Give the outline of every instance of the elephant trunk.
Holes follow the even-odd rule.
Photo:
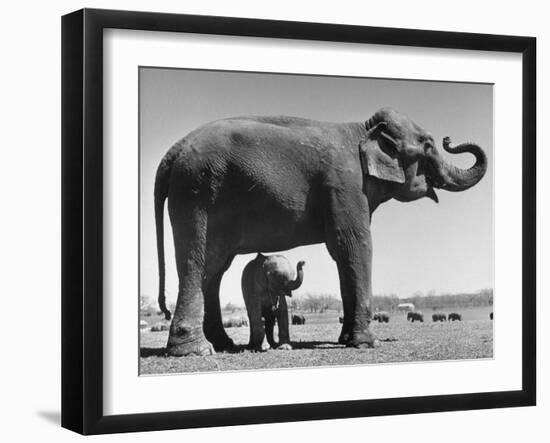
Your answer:
[[[301,285],[303,281],[304,274],[303,273],[303,267],[305,263],[306,262],[300,261],[297,265],[297,275],[295,280],[291,281],[288,283],[288,287],[289,291],[292,291],[298,289]]]
[[[485,153],[478,145],[471,143],[464,143],[451,148],[450,144],[451,142],[448,136],[443,139],[443,146],[446,151],[452,154],[456,154],[466,152],[473,154],[476,158],[475,164],[471,167],[467,169],[461,169],[447,162],[441,158],[436,161],[437,165],[439,180],[436,187],[453,192],[458,192],[463,191],[477,184],[482,179],[486,172],[487,168],[487,158]]]

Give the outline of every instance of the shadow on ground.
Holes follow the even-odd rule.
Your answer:
[[[304,349],[317,349],[321,348],[328,349],[335,348],[333,349],[340,348],[344,348],[345,346],[333,341],[300,341],[296,342],[291,342],[293,349],[297,350]]]
[[[296,342],[290,342],[294,350],[319,349],[332,349],[343,348],[346,346],[330,341],[300,341]],[[146,347],[142,347],[140,350],[140,357],[144,358],[157,357],[167,357],[167,351],[165,347],[158,348]],[[247,345],[242,344],[231,347],[231,349],[224,351],[224,353],[231,354],[238,354],[247,351]]]
[[[61,415],[60,411],[56,411],[50,410],[52,411],[36,411],[36,415],[40,417],[46,421],[57,426],[61,425]]]
[[[144,348],[140,348],[140,357],[144,358],[155,357],[162,357],[167,355],[167,353],[166,348],[154,348],[142,347]]]

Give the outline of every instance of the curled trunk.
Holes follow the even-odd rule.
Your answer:
[[[303,281],[303,268],[304,262],[299,262],[297,265],[297,275],[295,280],[291,281],[288,283],[288,287],[289,291],[292,291],[298,289],[301,285]]]
[[[452,154],[455,154],[467,152],[472,154],[476,157],[476,161],[474,165],[467,169],[461,169],[453,165],[448,163],[444,159],[439,159],[439,170],[441,182],[438,187],[453,192],[457,192],[465,190],[477,184],[483,177],[487,169],[487,158],[485,153],[478,145],[471,143],[465,143],[452,147],[450,146],[451,140],[447,137],[443,141],[443,146],[446,151]]]

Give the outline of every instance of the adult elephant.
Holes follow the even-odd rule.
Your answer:
[[[412,322],[413,324],[415,321],[424,322],[424,317],[422,312],[418,311],[412,311],[407,313],[407,320]]]
[[[244,300],[247,309],[250,326],[250,332],[249,349],[258,351],[262,350],[262,344],[265,336],[271,348],[292,349],[290,344],[286,296],[291,297],[292,291],[298,289],[303,281],[303,272],[304,260],[297,263],[295,278],[294,271],[286,257],[279,255],[266,256],[262,254],[258,254],[255,259],[249,262],[244,268],[241,281]],[[279,344],[275,342],[273,334],[275,320],[278,325]]]
[[[372,294],[371,275],[372,246],[370,225],[373,212],[382,203],[392,199],[405,202],[427,197],[437,202],[436,188],[454,192],[466,190],[482,180],[487,168],[487,157],[479,146],[468,142],[451,148],[449,138],[443,139],[443,148],[450,153],[472,153],[477,160],[469,169],[460,169],[446,162],[440,154],[431,135],[406,116],[384,107],[363,123],[329,123],[291,117],[244,117],[219,120],[196,129],[174,145],[159,163],[155,183],[155,211],[159,268],[159,304],[168,319],[164,295],[165,284],[163,210],[166,198],[173,232],[179,285],[177,301],[167,346],[169,355],[209,354],[233,346],[222,325],[219,300],[220,280],[236,255],[260,251],[275,252],[309,244],[325,243],[338,269],[344,317],[339,343],[354,347],[372,347],[376,341],[370,330]]]
[[[292,325],[305,325],[306,321],[306,319],[304,315],[300,314],[293,314],[292,317]]]
[[[377,311],[379,312],[375,312],[372,319],[374,320],[372,321],[377,321],[380,323],[384,323],[382,322],[388,323],[390,318],[389,313],[385,311]]]
[[[439,322],[447,321],[447,317],[446,314],[442,313],[434,313],[433,315],[432,313],[432,318],[433,322],[436,322],[441,321]]]
[[[453,313],[449,313],[448,318],[449,321],[461,321],[462,319],[462,318],[461,314],[454,312]]]
[[[222,322],[223,326],[228,328],[239,327],[245,326],[246,321],[243,318],[239,317],[233,317],[225,319]]]

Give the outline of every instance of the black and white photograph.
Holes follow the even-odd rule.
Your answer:
[[[493,294],[494,278],[493,83],[480,83],[173,68],[158,66],[139,66],[139,276],[139,375],[153,375],[401,363],[493,359],[493,325],[497,320],[498,294]]]

